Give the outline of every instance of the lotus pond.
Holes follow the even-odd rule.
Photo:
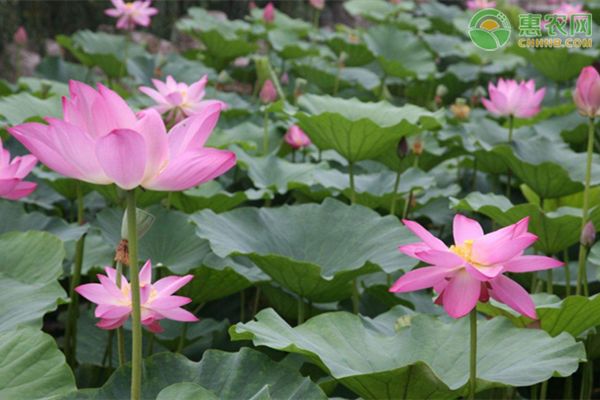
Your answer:
[[[597,135],[599,109],[600,2],[470,0],[466,2],[357,0],[237,1],[223,13],[224,1],[189,2],[162,30],[169,34],[156,37],[155,22],[174,1],[93,1],[101,24],[45,37],[31,36],[26,16],[35,14],[36,2],[19,5],[24,25],[6,35],[0,79],[0,399],[475,399],[587,399],[600,397],[600,296],[600,243],[596,243],[596,228],[600,223],[600,141]],[[544,48],[526,40],[537,36],[582,45]]]

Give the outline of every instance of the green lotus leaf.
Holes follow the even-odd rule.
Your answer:
[[[192,213],[199,210],[206,209],[210,209],[218,213],[229,210],[239,205],[247,200],[247,195],[243,192],[237,192],[233,193],[227,192],[219,182],[215,181],[209,181],[198,187],[181,192],[174,192],[171,196],[171,204],[176,208],[186,213]]]
[[[58,117],[62,116],[62,111],[60,97],[56,96],[51,96],[47,98],[43,99],[36,97],[29,93],[25,92],[11,95],[0,98],[0,117],[2,117],[11,125],[19,124],[35,118],[39,119],[47,116],[54,117]]]
[[[0,290],[0,331],[6,331],[23,324],[41,327],[43,314],[56,309],[57,302],[67,297],[58,280],[62,273],[62,263],[65,256],[63,245],[59,238],[44,232],[31,231],[26,233],[16,232],[0,235]]]
[[[317,183],[315,179],[315,174],[319,171],[323,171],[328,169],[327,163],[323,162],[317,164],[309,163],[293,163],[280,158],[273,154],[265,157],[253,157],[242,151],[236,151],[241,168],[247,170],[248,175],[257,189],[268,189],[281,194],[302,186],[309,186]]]
[[[317,302],[327,302],[339,300],[349,297],[351,293],[351,282],[355,277],[378,270],[389,272],[410,269],[415,262],[397,251],[397,245],[414,241],[412,235],[393,217],[381,217],[373,211],[361,206],[349,206],[332,199],[327,199],[321,204],[308,204],[297,206],[284,206],[280,208],[243,208],[216,215],[211,211],[203,211],[192,215],[191,220],[197,224],[197,235],[209,241],[212,249],[218,256],[245,255],[280,285],[305,298]]]
[[[596,295],[589,298],[582,296],[569,296],[562,300],[557,296],[545,293],[532,294],[532,297],[536,305],[536,311],[538,315],[538,323],[540,328],[547,332],[552,336],[556,336],[566,332],[577,338],[589,329],[600,325],[600,296]],[[477,307],[479,311],[491,316],[497,316],[501,315],[507,317],[517,326],[522,327],[526,327],[536,322],[515,312],[504,305],[493,300],[488,303],[480,303]]]
[[[417,133],[422,129],[434,129],[440,126],[440,115],[410,104],[400,107],[396,107],[386,102],[370,103],[362,102],[356,99],[344,99],[327,96],[309,95],[303,95],[299,100],[299,106],[303,111],[297,113],[301,128],[309,135],[314,144],[322,150],[331,149],[335,150],[349,161],[353,162],[369,159],[375,159],[391,147],[395,148],[400,139],[404,136]]]
[[[595,62],[598,56],[598,51],[594,49],[582,49],[553,48],[549,49],[537,49],[533,50],[527,49],[519,49],[518,53],[524,57],[542,74],[548,78],[556,82],[569,82],[578,76],[582,68]]]
[[[586,155],[582,153],[576,153],[569,149],[566,144],[543,138],[515,141],[512,146],[501,145],[494,148],[493,152],[501,156],[514,174],[525,183],[542,198],[556,198],[582,191],[585,173]],[[597,158],[592,165],[592,184],[600,184],[600,163]]]
[[[33,327],[22,327],[8,331],[0,332],[0,398],[9,400],[28,399],[46,399],[55,398],[76,391],[75,379],[71,370],[65,361],[64,355],[56,346],[55,339]]]
[[[366,65],[373,61],[375,57],[368,48],[364,42],[357,42],[360,37],[356,34],[355,38],[351,41],[348,34],[336,33],[328,36],[326,43],[336,54],[339,57],[342,52],[345,53],[345,65],[349,67],[354,67]]]
[[[86,30],[76,32],[73,36],[58,35],[56,39],[59,44],[66,49],[83,64],[88,67],[98,67],[104,71],[109,77],[114,78],[122,77],[128,74],[127,68],[125,64],[126,60],[146,54],[145,50],[139,45],[131,42],[124,36]]]
[[[205,351],[201,362],[194,362],[178,354],[162,353],[154,355],[144,360],[144,381],[141,398],[145,399],[166,398],[160,392],[174,384],[189,383],[198,385],[205,389],[203,393],[212,392],[216,398],[229,399],[249,399],[261,392],[264,394],[264,387],[268,386],[270,395],[277,399],[326,399],[325,395],[318,386],[309,379],[304,377],[296,370],[276,362],[260,352],[247,348],[242,348],[237,354],[214,350]],[[130,393],[130,382],[131,368],[128,364],[116,370],[103,387],[96,389],[85,389],[70,397],[80,399],[100,399],[107,400],[128,398]],[[171,387],[168,392],[175,396],[180,395]]]
[[[432,54],[421,40],[415,35],[409,32],[399,30],[392,26],[386,25],[378,25],[368,29],[364,39],[369,49],[376,57],[378,62],[386,74],[390,76],[402,78],[411,77],[417,77],[424,78],[436,72],[436,68]]]
[[[381,81],[375,73],[365,68],[355,67],[346,67],[339,70],[333,65],[321,60],[306,59],[295,62],[292,66],[294,72],[311,83],[319,87],[322,91],[330,93],[334,91],[337,79],[339,79],[338,88],[340,90],[356,87],[371,91],[379,87]]]
[[[257,313],[256,321],[234,325],[229,331],[233,340],[252,340],[254,344],[305,356],[359,396],[366,399],[420,398],[455,398],[465,394],[469,376],[469,324],[466,318],[445,323],[425,314],[405,317],[402,326],[397,332],[396,318],[388,318],[385,314],[373,320],[344,312],[325,313],[315,317],[294,329],[270,308]],[[584,347],[565,332],[553,338],[544,331],[515,328],[505,317],[478,321],[477,391],[504,386],[527,386],[542,382],[553,376],[569,376],[577,370],[579,362],[585,359]]]

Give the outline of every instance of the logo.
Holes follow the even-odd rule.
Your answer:
[[[506,15],[498,10],[491,8],[486,8],[475,13],[471,19],[469,25],[469,35],[474,45],[481,49],[488,51],[493,51],[499,49],[508,43],[511,33],[511,25]]]

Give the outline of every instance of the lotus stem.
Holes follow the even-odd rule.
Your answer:
[[[293,149],[292,152],[292,162],[294,162],[295,164],[296,160],[296,149]]]
[[[261,291],[260,287],[257,287],[256,290],[253,307],[253,319],[256,314],[257,314],[260,304],[260,299]]]
[[[541,400],[546,400],[547,397],[548,381],[547,379],[546,381],[542,382],[540,389],[540,393],[539,398]]]
[[[67,324],[65,334],[65,348],[67,361],[71,367],[75,367],[76,361],[77,333],[77,325],[79,302],[79,297],[75,289],[80,283],[85,243],[85,234],[77,241],[74,262],[74,269],[70,287],[70,302],[68,308],[68,313]],[[84,224],[84,206],[83,195],[80,182],[76,182],[76,186],[77,222],[80,226]]]
[[[187,334],[188,326],[190,324],[184,323],[183,326],[182,331],[178,345],[176,352],[181,354],[185,345],[186,338]]]
[[[126,361],[125,350],[125,343],[123,327],[119,327],[117,330],[117,348],[118,354],[119,366],[123,366]],[[121,288],[121,284],[123,271],[123,266],[121,262],[116,262],[116,283],[117,287]]]
[[[563,249],[563,261],[565,265],[565,295],[568,297],[571,293],[571,280],[569,264],[569,261],[568,252],[566,248],[564,251]]]
[[[512,142],[513,136],[514,118],[513,114],[509,116],[508,138],[508,144],[510,145]],[[507,183],[506,196],[510,201],[511,193],[511,188],[512,172],[509,167],[509,169],[507,173]]]
[[[396,173],[396,177],[392,196],[392,200],[390,208],[390,215],[395,215],[396,210],[398,190],[400,181],[401,173],[401,167],[399,167]]]
[[[412,187],[408,194],[406,199],[402,216],[402,220],[408,217],[408,214],[410,210],[410,206],[413,198],[413,192]],[[415,155],[415,160],[414,158],[413,166],[414,168],[418,168],[420,155]]]
[[[552,269],[548,269],[547,272],[547,291],[549,294],[553,294],[553,273]]]
[[[298,296],[297,305],[297,325],[301,325],[304,321],[304,303],[302,297]]]
[[[387,76],[388,75],[384,74],[381,79],[380,84],[378,96],[379,100],[383,100],[385,96],[385,83]]]
[[[352,301],[353,307],[353,313],[357,315],[359,314],[360,308],[360,294],[359,292],[357,279],[355,278],[353,281]]]
[[[244,322],[245,320],[245,311],[246,305],[245,292],[243,289],[240,293],[240,322]]]
[[[264,114],[263,127],[264,131],[263,132],[263,154],[265,157],[268,153],[269,149],[269,118],[267,109],[265,108]]]
[[[351,203],[355,205],[356,199],[355,187],[354,176],[354,165],[353,161],[349,161],[349,177],[351,193]]]
[[[477,312],[475,307],[470,313],[470,367],[469,390],[469,399],[474,400],[476,391],[476,373],[477,351]]]
[[[316,30],[320,29],[319,28],[320,12],[320,11],[316,9],[315,10],[313,18],[313,25]]]
[[[139,400],[141,396],[142,364],[142,340],[141,317],[141,307],[137,245],[136,198],[135,189],[127,191],[127,209],[128,247],[131,287],[132,305],[132,364],[131,397],[132,400]]]
[[[593,154],[595,122],[593,117],[589,119],[586,172],[583,202],[581,228],[582,233],[588,220],[591,174],[592,158]],[[587,275],[585,265],[587,250],[586,245],[580,242],[578,264],[578,270],[576,294],[580,296],[583,287],[583,294],[587,297],[589,293],[587,281]]]

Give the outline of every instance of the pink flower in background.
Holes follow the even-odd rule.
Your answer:
[[[496,3],[495,1],[485,0],[467,0],[466,5],[468,10],[477,10],[487,8],[492,8],[496,7]]]
[[[541,104],[545,94],[545,88],[535,91],[535,82],[532,80],[518,82],[514,80],[505,80],[500,78],[496,87],[490,82],[488,86],[488,92],[490,99],[481,98],[481,100],[487,110],[492,113],[498,116],[512,116],[520,118],[527,118],[532,117],[539,113]]]
[[[0,140],[0,198],[12,200],[16,200],[29,195],[36,189],[37,183],[22,181],[31,171],[35,167],[37,160],[34,156],[28,155],[16,157],[11,161],[9,151],[3,148],[2,142]]]
[[[299,126],[293,124],[288,130],[284,136],[284,140],[294,149],[300,149],[311,145],[311,141],[309,137],[301,130]]]
[[[112,17],[118,18],[116,26],[118,29],[129,30],[133,30],[136,25],[146,27],[150,25],[151,17],[157,14],[158,10],[155,8],[151,7],[151,0],[125,2],[122,0],[111,0],[114,8],[105,10],[105,14]]]
[[[269,79],[264,82],[264,83],[259,94],[259,97],[261,101],[265,104],[271,103],[276,101],[277,99],[277,93],[273,82]]]
[[[600,115],[600,76],[597,71],[592,65],[587,67],[583,68],[577,80],[576,87],[573,93],[573,99],[578,108],[579,113],[584,116],[593,117]]]
[[[581,233],[580,238],[580,243],[587,247],[591,247],[594,243],[596,239],[596,230],[594,225],[592,221],[588,221],[585,225]]]
[[[552,14],[559,15],[563,15],[567,16],[567,20],[569,20],[572,14],[580,14],[585,12],[582,4],[578,4],[568,3],[564,2],[566,3],[563,3],[557,8],[552,12]]]
[[[195,114],[201,111],[210,105],[216,103],[220,103],[223,109],[226,105],[222,102],[213,100],[202,101],[205,95],[205,87],[209,77],[205,75],[198,81],[190,85],[182,82],[176,82],[172,76],[168,76],[165,82],[154,79],[152,81],[157,90],[149,87],[140,87],[140,91],[153,99],[157,103],[153,108],[161,114],[169,113],[168,120],[178,122],[184,118]]]
[[[48,167],[65,176],[96,184],[116,184],[127,191],[138,186],[157,191],[178,191],[185,190],[220,176],[235,165],[236,159],[234,152],[203,147],[218,121],[222,106],[221,102],[213,102],[194,115],[178,123],[167,133],[164,123],[159,113],[153,109],[144,110],[136,115],[125,101],[116,93],[99,83],[98,90],[80,82],[70,81],[70,98],[63,97],[63,119],[46,117],[47,125],[33,122],[21,124],[8,129],[29,151]]]
[[[19,27],[13,36],[14,43],[21,47],[26,45],[28,41],[28,35],[24,27],[23,26],[19,26]]]
[[[526,291],[514,281],[503,275],[504,272],[519,273],[555,268],[561,266],[562,262],[549,257],[533,255],[523,255],[524,250],[537,240],[537,236],[527,232],[528,218],[522,219],[517,223],[485,235],[478,222],[461,215],[456,215],[453,224],[454,245],[448,247],[416,222],[404,220],[405,226],[421,239],[421,242],[398,247],[402,253],[431,265],[413,270],[400,277],[390,289],[391,292],[408,292],[433,287],[439,295],[435,304],[440,304],[451,317],[458,318],[465,316],[476,306],[478,300],[485,302],[491,297],[533,320],[537,318],[534,303]]]
[[[275,11],[273,3],[269,2],[265,7],[263,13],[263,21],[267,23],[271,23],[274,21],[275,15]]]
[[[318,10],[323,10],[325,5],[325,0],[309,0],[310,5],[314,8]]]
[[[173,295],[178,290],[185,285],[192,279],[194,275],[178,276],[169,276],[152,283],[152,264],[148,260],[139,273],[141,304],[141,322],[151,331],[157,333],[163,331],[159,321],[165,319],[187,322],[194,322],[199,320],[193,314],[180,307],[191,302],[191,298]],[[123,325],[129,317],[132,311],[131,287],[125,277],[121,276],[121,288],[116,285],[117,270],[109,267],[105,267],[106,275],[97,274],[100,283],[95,283],[80,285],[75,289],[79,294],[97,305],[95,312],[95,316],[100,319],[96,326],[108,330],[115,329]]]

